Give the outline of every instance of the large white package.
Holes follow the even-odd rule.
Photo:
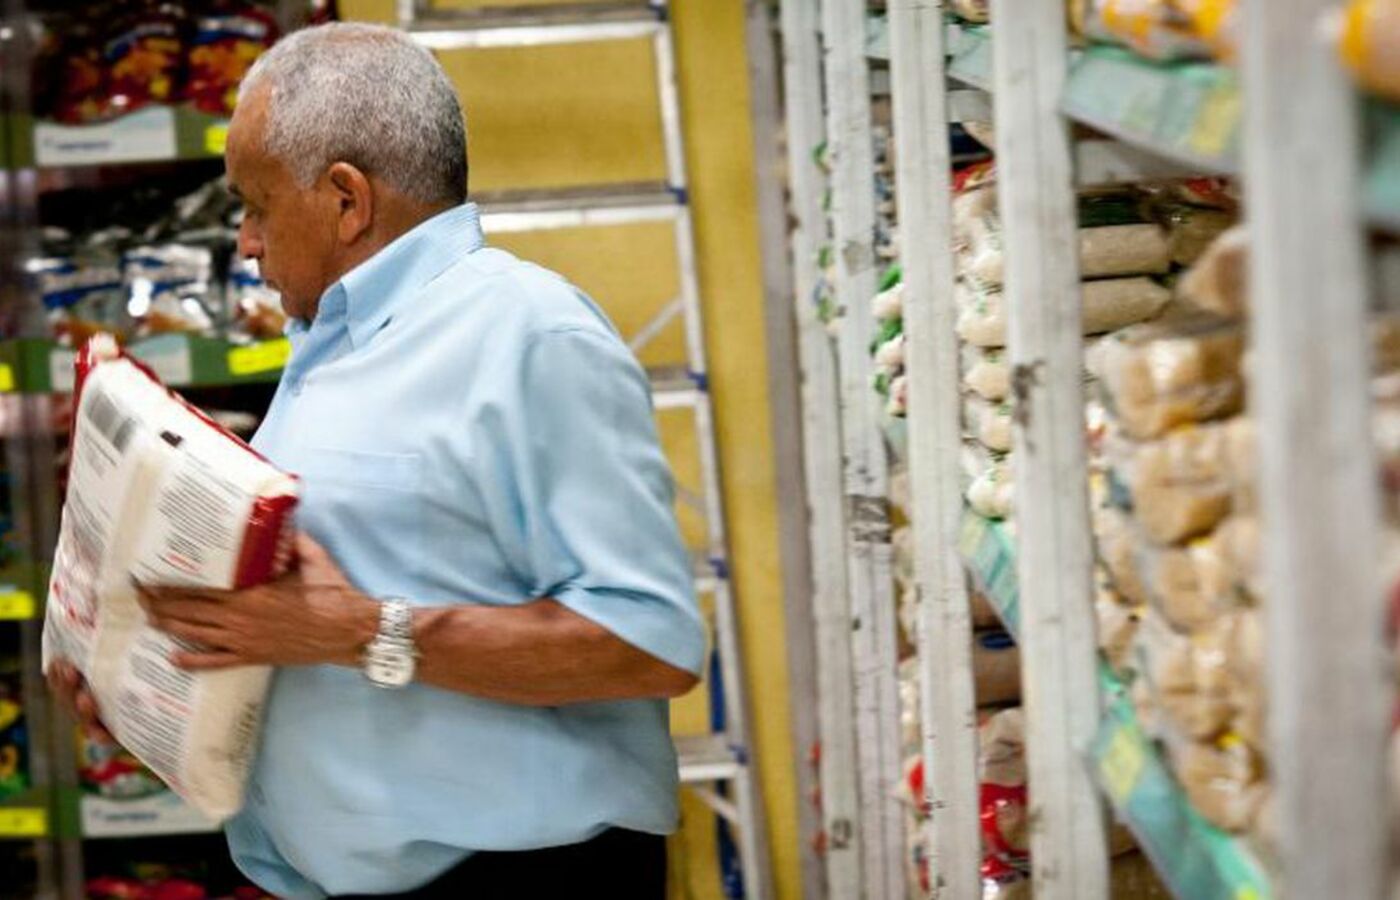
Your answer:
[[[96,338],[80,353],[69,481],[49,593],[43,643],[44,668],[62,658],[81,670],[102,712],[103,721],[119,741],[198,811],[219,822],[240,809],[271,670],[262,666],[193,673],[176,668],[170,661],[178,642],[149,626],[132,583],[226,589],[245,587],[271,579],[289,567],[293,543],[292,513],[297,497],[296,482],[167,389],[107,339]]]

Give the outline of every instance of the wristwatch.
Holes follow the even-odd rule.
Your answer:
[[[416,667],[417,654],[412,631],[412,607],[408,602],[398,599],[388,599],[381,602],[378,632],[365,649],[363,659],[363,671],[367,678],[378,687],[389,689],[402,689],[412,682]]]

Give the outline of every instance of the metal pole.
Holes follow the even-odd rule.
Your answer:
[[[1096,628],[1092,604],[1092,564],[1083,416],[1081,308],[1071,132],[1059,109],[1067,72],[1068,52],[1064,6],[1059,0],[993,0],[992,14],[996,29],[993,47],[999,202],[1006,250],[1005,300],[1009,311],[1009,347],[1016,412],[1013,436],[1022,621],[1021,652],[1026,719],[1033,877],[1037,900],[1099,900],[1108,896],[1108,859],[1104,810],[1085,759],[1100,720]]]
[[[781,137],[783,130],[774,12],[765,1],[747,0],[745,9],[755,166],[755,182],[763,260],[768,382],[778,504],[789,702],[797,786],[798,847],[804,900],[822,900],[825,896],[821,859],[813,839],[821,828],[816,806],[810,800],[820,783],[809,757],[818,740],[818,674],[815,647],[810,516],[806,500],[803,470],[804,448],[797,331],[793,313],[794,273],[788,254],[788,214],[784,195],[785,169]]]
[[[942,900],[974,900],[981,896],[979,867],[982,854],[979,822],[978,751],[972,659],[972,626],[966,580],[956,547],[963,502],[959,479],[962,433],[951,216],[951,169],[944,53],[944,24],[940,9],[919,0],[892,0],[888,6],[898,214],[904,246],[918,251],[903,253],[904,325],[907,346],[909,459],[914,536],[924,760],[929,817],[926,836],[933,896]]]
[[[826,893],[831,899],[862,897],[861,826],[855,720],[854,675],[851,646],[842,474],[842,449],[838,374],[831,340],[818,316],[814,298],[817,282],[817,251],[828,229],[821,203],[826,181],[811,154],[824,139],[818,12],[812,0],[783,0],[780,7],[788,170],[792,223],[791,238],[803,416],[804,468],[809,510],[817,671],[820,799],[825,847]]]
[[[905,812],[896,796],[903,769],[897,675],[896,624],[885,450],[880,430],[881,404],[872,387],[873,367],[867,344],[875,331],[871,302],[876,290],[874,169],[868,71],[865,56],[865,5],[863,0],[822,0],[828,147],[832,168],[832,231],[837,263],[836,300],[843,312],[838,340],[847,521],[847,549],[855,686],[866,897],[876,900],[905,897]]]
[[[1249,0],[1244,6],[1245,152],[1251,252],[1254,377],[1250,399],[1259,427],[1260,494],[1265,555],[1270,761],[1277,804],[1279,872],[1285,897],[1342,897],[1370,900],[1389,895],[1387,812],[1386,751],[1393,686],[1381,629],[1385,606],[1376,566],[1380,512],[1369,422],[1366,270],[1363,225],[1358,204],[1359,150],[1357,100],[1317,27],[1320,16],[1337,5],[1331,0]]]

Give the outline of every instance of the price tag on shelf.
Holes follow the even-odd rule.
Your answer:
[[[1145,765],[1145,752],[1141,741],[1136,739],[1129,729],[1120,725],[1114,732],[1099,760],[1099,768],[1111,800],[1118,806],[1125,806]]]
[[[0,838],[41,838],[48,834],[48,820],[47,811],[42,808],[12,808],[0,807]]]
[[[244,347],[232,348],[228,354],[228,366],[230,373],[236,376],[243,376],[280,370],[284,368],[290,356],[291,348],[290,343],[285,337]]]
[[[29,592],[12,590],[10,591],[0,591],[0,620],[20,621],[34,619],[37,613],[37,606],[33,597]]]
[[[176,133],[174,112],[170,107],[153,106],[109,122],[92,125],[73,126],[42,122],[36,124],[34,130],[35,157],[40,166],[98,165],[151,160],[167,160],[176,158]]]
[[[8,364],[0,363],[0,393],[12,393],[16,388],[16,383],[13,368]]]
[[[225,150],[229,125],[225,122],[211,125],[206,128],[204,134],[204,150],[211,155],[222,155]]]
[[[1214,86],[1203,99],[1188,141],[1191,149],[1197,153],[1210,157],[1223,156],[1230,148],[1238,129],[1241,116],[1241,94],[1233,84]]]

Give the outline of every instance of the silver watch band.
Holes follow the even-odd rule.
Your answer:
[[[378,638],[413,644],[412,606],[404,600],[390,599],[381,602]]]

